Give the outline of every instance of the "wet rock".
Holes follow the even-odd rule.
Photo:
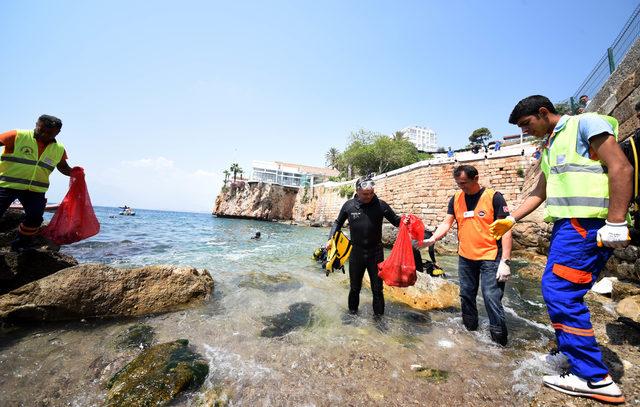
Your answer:
[[[303,285],[299,281],[295,279],[288,273],[279,273],[275,275],[271,275],[260,272],[251,272],[246,275],[238,285],[239,287],[248,288],[253,288],[268,292],[277,292],[298,289]]]
[[[623,321],[628,321],[634,323],[638,327],[640,327],[640,295],[628,297],[619,302],[616,307],[616,311]]]
[[[447,381],[449,376],[449,372],[442,370],[425,367],[418,365],[412,365],[411,369],[415,372],[415,376],[426,380],[435,383],[439,383]]]
[[[260,336],[270,338],[276,338],[281,337],[297,329],[311,325],[313,321],[313,304],[306,302],[301,302],[299,303],[295,303],[289,306],[289,311],[287,312],[268,317],[263,318],[265,324],[269,325],[261,331]]]
[[[108,392],[105,405],[110,407],[123,406],[131,407],[142,406],[163,406],[168,404],[180,393],[186,390],[196,389],[201,386],[209,371],[208,363],[199,355],[190,350],[186,338],[176,341],[157,345],[145,350],[141,354],[113,376],[107,384]]]
[[[138,323],[130,326],[116,338],[115,343],[116,348],[122,349],[143,348],[148,348],[152,343],[155,335],[152,327],[145,324]]]
[[[540,266],[539,264],[531,264],[531,263],[521,267],[512,267],[512,272],[517,274],[525,278],[532,280],[540,281],[544,272],[544,265]]]
[[[201,303],[208,298],[213,288],[213,280],[207,271],[187,267],[165,266],[150,266],[132,269],[118,269],[100,264],[87,264],[68,268],[0,296],[0,320],[15,322],[71,320],[99,316],[135,316],[179,310]]]
[[[459,287],[449,282],[444,278],[434,277],[420,273],[417,281],[414,286],[403,288],[384,285],[384,294],[386,298],[407,304],[412,308],[422,310],[444,309],[459,308]],[[369,283],[368,278],[365,282]]]
[[[203,391],[200,395],[196,401],[194,406],[201,407],[226,407],[230,405],[233,392],[231,389],[220,386],[216,386]]]
[[[78,263],[73,257],[53,251],[39,249],[18,253],[7,251],[0,251],[0,294],[2,294],[24,285],[55,273],[60,270],[77,265]]]
[[[640,295],[640,286],[636,284],[627,282],[619,281],[614,281],[611,294],[613,301],[619,301],[627,297],[636,295]]]
[[[630,245],[625,248],[614,250],[614,256],[620,259],[630,263],[634,263],[638,259],[639,253],[639,248],[635,246]]]

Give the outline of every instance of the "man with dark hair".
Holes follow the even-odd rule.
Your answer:
[[[450,199],[446,217],[437,228],[432,237],[424,241],[425,245],[430,246],[445,236],[455,221],[458,227],[459,255],[458,269],[459,273],[462,316],[463,324],[471,332],[478,328],[478,315],[476,300],[479,285],[482,284],[482,293],[490,323],[489,329],[492,340],[503,346],[507,344],[508,334],[503,307],[501,303],[506,283],[510,275],[510,261],[512,242],[510,233],[506,235],[501,244],[488,235],[489,225],[496,219],[502,219],[509,215],[509,210],[502,194],[489,188],[480,187],[478,170],[470,165],[460,165],[454,169],[453,177],[460,190]]]
[[[12,242],[12,250],[19,251],[28,248],[31,244],[32,236],[36,235],[43,220],[43,215],[46,204],[45,194],[49,186],[49,176],[56,167],[63,175],[69,176],[71,171],[64,146],[55,139],[60,132],[63,123],[59,118],[48,115],[42,115],[38,119],[34,130],[13,130],[0,134],[0,145],[4,146],[4,150],[0,159],[0,218],[14,200],[18,199],[22,205],[25,213],[25,218],[19,226],[17,239]]]
[[[348,218],[352,247],[349,262],[350,289],[348,299],[349,312],[355,315],[358,311],[360,294],[365,268],[368,272],[373,298],[373,307],[374,315],[380,318],[384,313],[383,281],[378,275],[377,265],[384,260],[382,241],[382,223],[384,218],[398,228],[401,219],[391,208],[387,203],[377,197],[374,190],[374,181],[366,177],[358,180],[356,184],[356,196],[344,203],[332,228],[329,236],[330,240],[337,230],[341,229]],[[329,250],[331,243],[331,239],[326,245]]]
[[[588,308],[583,298],[597,279],[614,248],[622,248],[628,244],[629,235],[625,219],[631,191],[631,168],[617,142],[617,121],[611,117],[590,113],[574,116],[559,116],[546,96],[534,95],[521,100],[515,107],[509,118],[509,122],[521,128],[523,133],[540,138],[548,137],[541,158],[541,174],[533,191],[510,216],[491,225],[491,235],[498,239],[518,221],[533,211],[545,201],[545,220],[554,222],[546,268],[542,278],[542,292],[556,336],[559,352],[566,356],[571,367],[570,372],[560,375],[544,376],[543,383],[556,390],[572,395],[588,397],[612,403],[624,403],[622,392],[610,376],[595,338]]]

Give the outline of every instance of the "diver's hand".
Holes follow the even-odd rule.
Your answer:
[[[613,223],[606,220],[604,226],[597,231],[597,245],[600,247],[604,246],[612,248],[624,248],[630,243],[630,237],[626,221],[618,223]]]
[[[330,239],[326,242],[325,247],[325,249],[328,250],[330,250],[333,244],[333,240],[331,239]]]
[[[496,278],[498,282],[505,282],[509,280],[511,274],[510,271],[510,266],[504,261],[506,260],[500,260],[496,275]]]
[[[490,226],[489,232],[492,237],[498,240],[514,226],[516,222],[515,218],[512,216],[508,216],[503,219],[499,219],[493,222]]]

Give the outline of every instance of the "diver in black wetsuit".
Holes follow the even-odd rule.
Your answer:
[[[330,233],[330,239],[344,224],[347,219],[349,220],[350,237],[353,246],[349,260],[350,290],[348,300],[349,311],[353,314],[357,313],[359,304],[359,295],[365,270],[367,269],[369,276],[373,298],[373,309],[376,316],[384,315],[383,281],[378,275],[377,264],[383,261],[384,257],[381,239],[383,217],[395,226],[399,226],[401,219],[391,208],[387,203],[377,198],[374,192],[374,181],[360,178],[356,184],[356,197],[347,201],[342,207]]]

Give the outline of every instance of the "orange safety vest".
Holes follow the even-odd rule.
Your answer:
[[[476,208],[472,211],[468,211],[465,200],[465,194],[461,191],[456,192],[454,199],[454,214],[458,227],[458,237],[459,245],[458,254],[463,257],[470,260],[496,260],[498,252],[497,241],[489,234],[489,226],[494,220],[495,216],[493,208],[493,198],[495,191],[486,187],[477,204]]]

